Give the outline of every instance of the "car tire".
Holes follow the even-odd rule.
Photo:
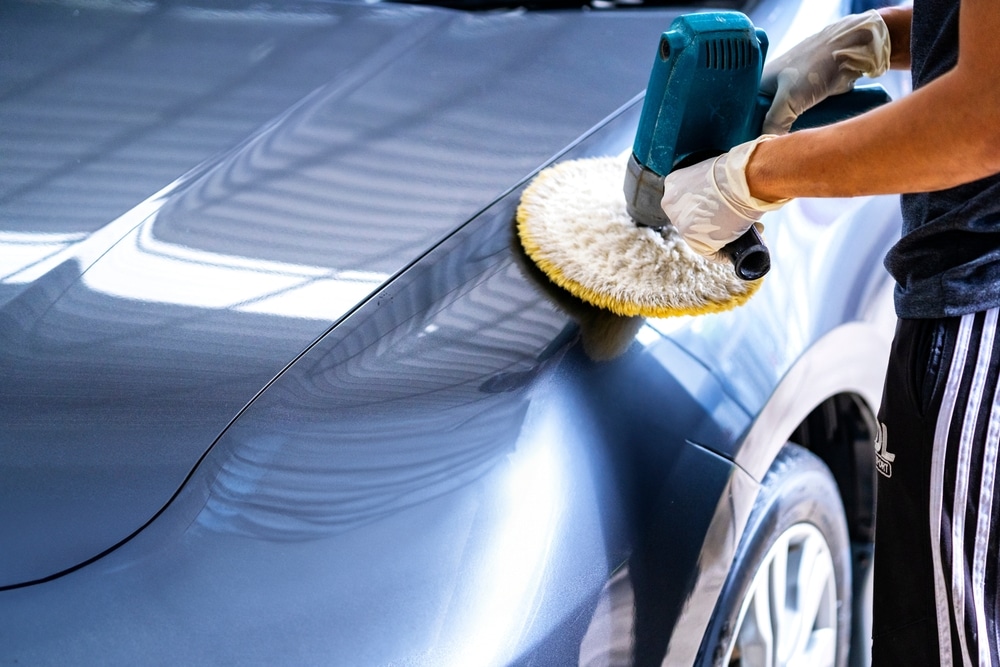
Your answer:
[[[800,665],[812,667],[846,666],[850,644],[851,598],[850,544],[845,514],[835,480],[824,462],[804,448],[790,444],[784,447],[765,477],[717,609],[715,621],[705,644],[712,664],[769,667],[773,665]]]

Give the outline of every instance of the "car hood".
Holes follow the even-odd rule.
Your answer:
[[[0,393],[0,588],[40,581],[77,568],[127,540],[161,512],[224,430],[273,379],[344,316],[458,228],[643,89],[651,50],[665,24],[638,13],[597,19],[585,12],[471,14],[424,7],[336,4],[302,5],[296,10],[221,11],[176,5],[7,5],[3,23],[13,38],[0,106],[0,124],[8,133],[0,180]],[[45,49],[34,37],[44,34],[62,45]]]

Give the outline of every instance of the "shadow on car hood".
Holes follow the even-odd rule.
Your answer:
[[[0,125],[26,139],[9,139],[0,182],[0,393],[0,535],[0,588],[44,580],[77,567],[128,539],[161,511],[221,432],[261,389],[344,315],[554,154],[641,90],[645,83],[649,53],[669,15],[594,12],[468,14],[430,8],[325,4],[282,14],[255,10],[230,13],[178,6],[127,5],[133,14],[75,6],[4,6],[5,30],[20,38],[8,59],[13,76],[0,97]],[[31,59],[32,34],[76,35],[42,66]],[[147,195],[214,152],[215,156],[147,199]]]

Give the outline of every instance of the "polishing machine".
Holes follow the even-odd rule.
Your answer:
[[[662,36],[651,73],[624,185],[628,211],[634,221],[643,226],[660,227],[670,223],[659,205],[663,195],[663,177],[674,170],[723,153],[732,147],[758,137],[772,99],[758,90],[769,40],[763,30],[755,28],[748,17],[736,11],[715,11],[679,16]],[[859,114],[890,100],[889,95],[880,85],[857,86],[850,92],[828,98],[799,117],[791,130],[820,126]],[[770,253],[753,226],[742,237],[723,248],[721,253],[732,261],[737,275],[744,280],[760,279],[770,268]]]

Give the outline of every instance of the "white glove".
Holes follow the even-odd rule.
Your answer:
[[[740,237],[753,225],[757,224],[764,212],[775,210],[788,201],[765,202],[750,195],[745,172],[750,157],[758,144],[771,138],[775,135],[765,135],[755,140],[739,145],[722,155],[670,173],[664,180],[661,207],[673,225],[692,249],[699,254],[715,261],[723,261],[718,252],[721,248]]]
[[[871,10],[864,13],[847,16],[831,24],[818,33],[804,40],[776,59],[764,65],[761,82],[761,91],[773,95],[773,102],[763,124],[763,134],[785,134],[799,115],[828,96],[843,93],[852,89],[856,80],[862,76],[875,77],[884,74],[889,69],[890,51],[889,33],[884,21],[877,11]]]

